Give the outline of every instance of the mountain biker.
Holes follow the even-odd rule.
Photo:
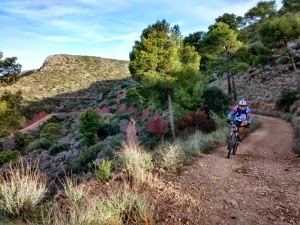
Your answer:
[[[239,128],[240,135],[239,142],[242,142],[244,136],[251,123],[252,117],[251,111],[249,107],[247,107],[247,103],[245,99],[241,99],[243,100],[240,100],[238,106],[234,106],[228,115],[226,122],[231,123],[232,116],[233,118],[233,122],[236,126],[240,127]]]

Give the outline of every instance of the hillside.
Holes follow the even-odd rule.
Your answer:
[[[98,57],[86,56],[67,55],[63,54],[64,55],[54,55],[47,57],[40,69],[23,74],[17,83],[11,86],[1,88],[0,95],[4,90],[14,91],[21,90],[26,100],[35,100],[52,97],[66,93],[73,93],[87,88],[96,82],[111,80],[119,80],[130,76],[128,69],[128,62],[120,60],[108,59]]]

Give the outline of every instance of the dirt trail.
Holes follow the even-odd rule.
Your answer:
[[[175,225],[186,224],[195,225],[234,224],[247,225],[262,224],[271,225],[300,224],[300,160],[292,151],[292,127],[287,123],[278,119],[268,117],[258,116],[262,123],[262,127],[247,138],[240,146],[236,155],[227,160],[225,147],[216,149],[212,154],[206,155],[187,167],[179,174],[164,174],[163,184],[158,186],[156,191],[149,194],[156,207],[155,212],[155,224],[164,225],[170,224]]]

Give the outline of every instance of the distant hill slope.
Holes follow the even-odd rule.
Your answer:
[[[17,83],[11,86],[1,88],[0,93],[6,90],[13,91],[22,90],[25,99],[30,100],[36,100],[55,96],[59,94],[76,92],[83,89],[87,88],[92,84],[99,81],[117,80],[130,77],[128,66],[129,62],[121,60],[108,59],[90,56],[68,55],[61,54],[63,55],[52,55],[47,57],[42,67],[32,73],[27,73],[23,75]]]

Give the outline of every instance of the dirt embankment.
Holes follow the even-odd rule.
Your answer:
[[[211,155],[206,155],[187,167],[179,174],[164,174],[162,183],[156,187],[155,191],[147,193],[155,207],[155,224],[164,225],[175,225],[188,224],[193,225],[234,224],[248,225],[258,224],[271,225],[300,224],[300,160],[292,151],[292,127],[287,123],[278,119],[268,117],[258,116],[262,123],[262,127],[247,138],[240,146],[236,155],[227,160],[225,147],[217,148]]]

